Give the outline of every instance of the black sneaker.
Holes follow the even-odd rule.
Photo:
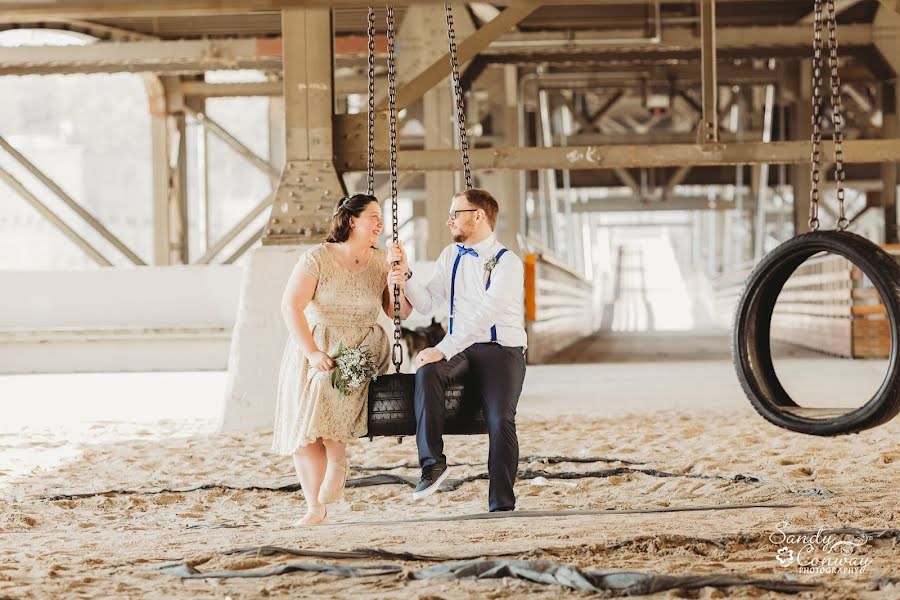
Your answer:
[[[446,465],[434,465],[422,468],[422,478],[416,487],[412,495],[413,499],[418,500],[426,497],[432,494],[438,490],[442,482],[446,479],[449,474],[449,470]]]

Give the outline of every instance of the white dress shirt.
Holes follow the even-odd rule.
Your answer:
[[[491,234],[488,238],[471,247],[478,255],[465,254],[461,256],[456,274],[452,312],[452,333],[448,333],[435,347],[449,359],[474,344],[491,341],[491,327],[496,325],[497,343],[511,347],[527,347],[527,338],[524,326],[524,267],[520,258],[510,251],[505,252],[492,270],[490,288],[486,290],[487,273],[484,262],[495,257],[503,247],[496,239],[496,234]],[[420,283],[415,276],[406,283],[405,294],[414,308],[421,313],[429,314],[437,307],[450,300],[453,266],[459,253],[458,246],[463,244],[451,244],[444,249],[436,262],[433,276],[427,284]]]

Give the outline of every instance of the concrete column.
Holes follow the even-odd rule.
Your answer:
[[[184,264],[188,259],[186,145],[186,131],[184,119],[184,98],[181,92],[181,82],[179,78],[170,76],[158,77],[146,76],[145,80],[151,117],[154,244],[153,249],[153,265]]]
[[[225,432],[271,427],[280,365],[288,335],[280,310],[280,302],[286,282],[300,254],[325,238],[334,206],[343,191],[333,164],[333,47],[330,8],[282,10],[282,28],[284,44],[284,165],[278,187],[273,194],[273,206],[263,239],[263,247],[251,252],[244,273],[236,323],[231,345],[225,408],[220,425]]]
[[[151,116],[151,145],[153,200],[153,265],[169,265],[169,191],[170,187],[169,164],[169,118],[167,106],[166,90],[159,77],[147,75],[144,79],[148,95],[148,104]]]
[[[171,250],[172,255],[170,263],[179,264],[189,264],[188,194],[187,173],[187,131],[185,113],[180,112],[174,115],[175,128],[177,133],[177,153],[173,176],[171,211],[172,225],[173,232]]]
[[[268,99],[268,124],[269,162],[278,168],[283,169],[285,162],[285,111],[284,98],[280,96],[270,96]]]
[[[201,256],[207,252],[210,244],[209,181],[209,154],[208,147],[209,133],[205,127],[198,125],[194,127],[195,137],[195,145],[198,186],[196,192],[197,199],[196,216],[196,224],[197,240],[194,244],[196,250]],[[195,112],[206,115],[206,98],[201,96],[190,96],[185,98],[185,105]]]

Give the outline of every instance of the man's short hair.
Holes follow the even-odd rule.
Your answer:
[[[488,192],[482,189],[472,188],[459,193],[458,195],[465,197],[468,202],[475,207],[484,211],[492,230],[495,229],[499,210],[498,204],[494,197]]]

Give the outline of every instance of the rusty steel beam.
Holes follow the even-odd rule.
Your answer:
[[[527,2],[505,9],[499,15],[458,44],[457,54],[459,63],[464,64],[470,60],[536,10],[540,6],[535,2]],[[399,88],[396,93],[396,107],[399,111],[423,96],[426,92],[445,79],[450,73],[449,51],[407,83]],[[387,100],[380,102],[378,109],[383,111],[387,106]]]
[[[672,144],[562,147],[542,148],[500,147],[469,150],[473,169],[515,169],[532,170],[549,169],[570,170],[626,168],[679,167],[710,165],[771,164],[801,164],[809,161],[810,146],[808,141],[750,142],[727,144]],[[850,140],[843,143],[844,163],[900,162],[900,139]],[[451,149],[402,151],[398,155],[398,168],[402,171],[451,171],[459,169],[459,151]],[[339,171],[362,171],[366,169],[366,151],[357,151],[335,156],[335,162]],[[387,151],[377,151],[375,157],[376,168],[383,171],[389,168],[389,157]],[[822,147],[825,160],[833,160],[834,154],[833,142],[823,141]]]
[[[266,12],[312,7],[364,7],[360,0],[128,0],[15,0],[4,3],[4,11],[21,16],[57,16],[98,18],[106,17],[179,16],[193,16]],[[542,5],[646,5],[648,0],[542,0]],[[442,5],[445,0],[405,0],[404,5],[421,4]],[[504,0],[503,6],[519,6],[530,4],[532,0]],[[660,0],[665,3],[684,4],[686,0]],[[717,0],[721,2],[736,2],[741,0]]]

